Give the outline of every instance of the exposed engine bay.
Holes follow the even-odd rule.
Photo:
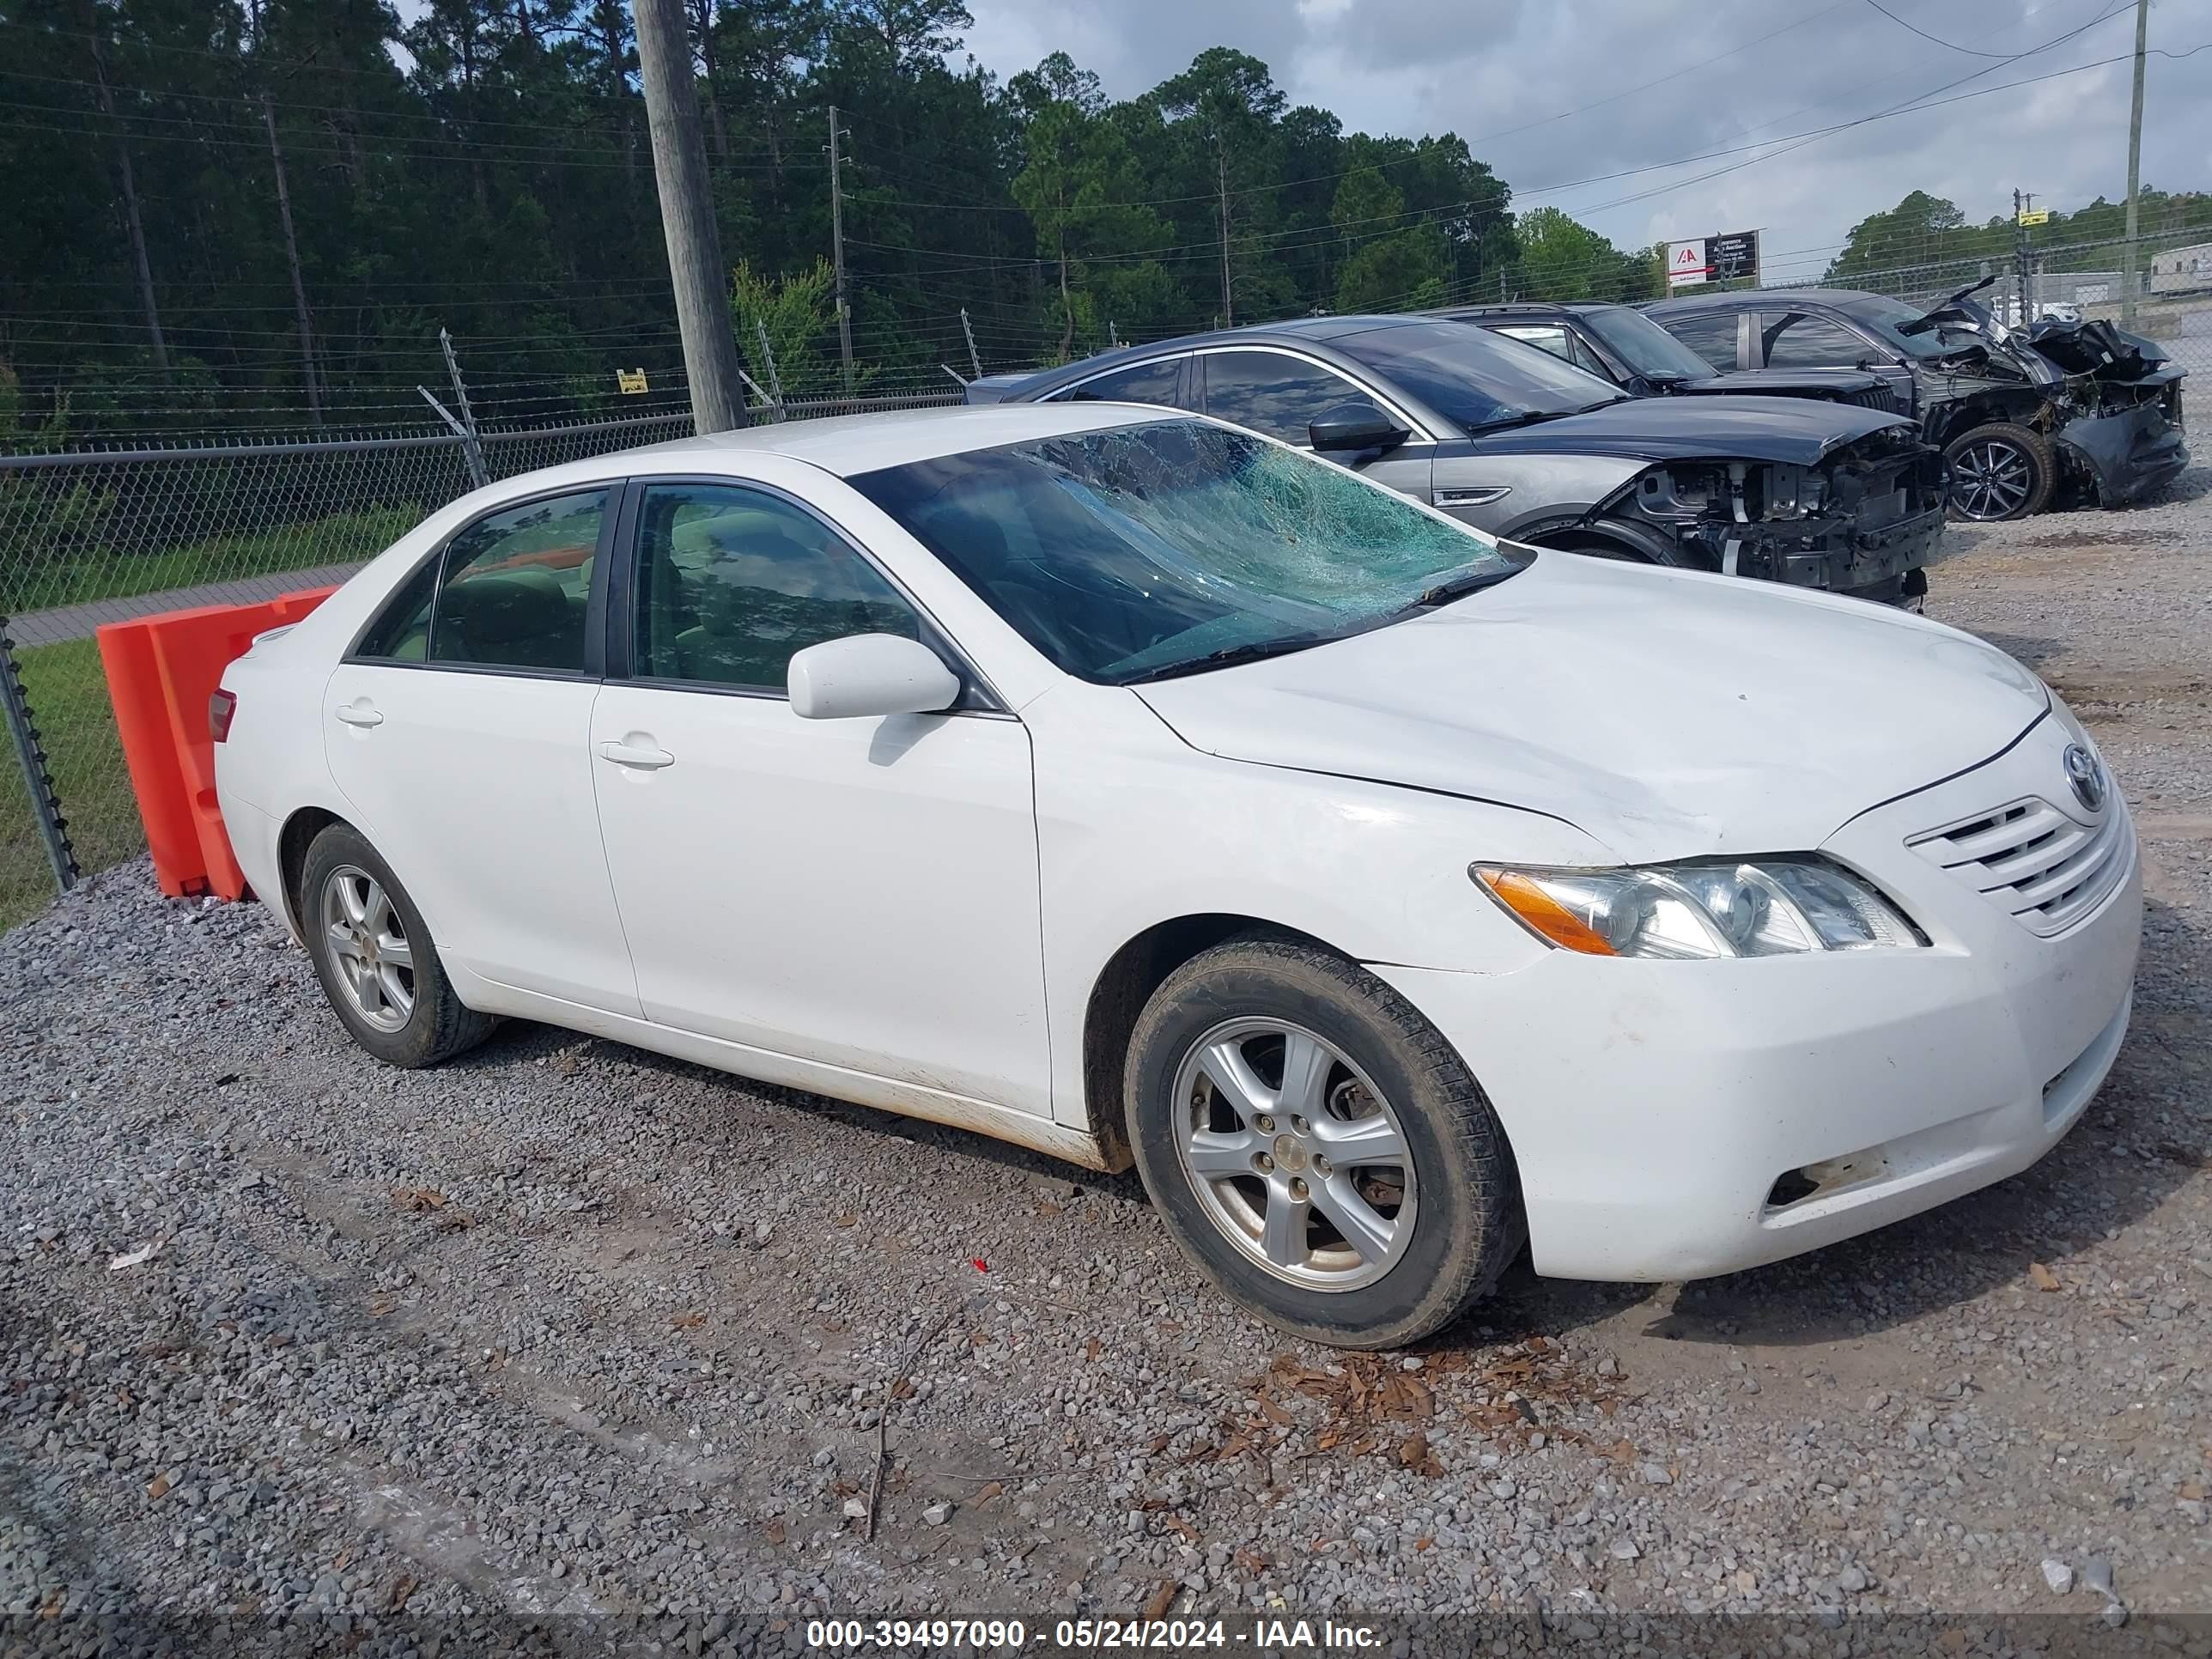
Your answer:
[[[2011,422],[2052,440],[2061,470],[2053,503],[2113,506],[2135,499],[2177,474],[2187,464],[2181,389],[2186,372],[2156,343],[2100,319],[2043,318],[2023,331],[2000,322],[1975,296],[1996,279],[1991,277],[1952,295],[1900,332],[1933,332],[1947,350],[1923,364],[1932,380],[1923,422],[1929,439],[1944,446],[1985,422]]]
[[[1926,590],[1923,571],[1944,525],[1944,469],[1940,453],[1903,424],[1868,435],[1811,466],[1760,460],[1677,461],[1649,468],[1592,516],[1618,524],[1626,520],[1665,535],[1680,565],[1872,598],[1911,600]]]

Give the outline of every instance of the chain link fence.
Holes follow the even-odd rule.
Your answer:
[[[106,868],[143,850],[143,835],[94,637],[100,623],[197,605],[251,602],[341,580],[431,512],[468,491],[478,476],[494,481],[573,460],[690,435],[689,414],[659,414],[625,419],[427,434],[367,434],[334,440],[0,455],[0,702],[15,756],[0,767],[0,927],[13,923],[79,875]],[[878,399],[825,399],[754,411],[756,419],[793,418],[957,403],[957,388],[946,392]]]
[[[248,602],[337,580],[472,483],[690,434],[688,414],[659,412],[625,418],[228,445],[0,456],[0,699],[20,757],[42,748],[39,762],[0,766],[0,927],[44,902],[58,879],[34,804],[46,778],[66,822],[74,869],[95,872],[135,854],[143,842],[93,636],[100,623],[194,605]],[[1883,269],[1831,272],[1802,283],[1771,272],[1768,286],[1832,285],[1871,289],[1922,307],[1987,274],[1999,278],[1989,296],[2008,321],[2072,305],[2085,317],[2121,320],[2123,244],[2078,239],[1995,249],[1926,239]],[[2136,331],[2157,340],[2186,368],[2212,376],[2212,244],[2200,228],[2148,234],[2136,242]],[[958,403],[959,392],[799,402],[754,410],[754,418],[773,420]],[[12,635],[20,682],[9,672],[6,640]]]
[[[2123,240],[2069,239],[2041,242],[2019,236],[2002,253],[1960,256],[1931,247],[1910,262],[1766,283],[1771,288],[1832,287],[1873,291],[1923,308],[1984,277],[1996,277],[1983,301],[1999,319],[2011,326],[2033,322],[2047,313],[2075,311],[2084,319],[2123,324],[2128,247]],[[2131,330],[2156,342],[2191,373],[2212,374],[2212,229],[2202,226],[2144,234],[2134,250],[2136,303]]]

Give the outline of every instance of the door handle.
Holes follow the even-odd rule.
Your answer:
[[[382,724],[385,716],[372,706],[343,705],[335,709],[335,716],[340,722],[359,727],[372,727]]]
[[[641,770],[655,770],[672,765],[676,758],[665,750],[649,744],[637,744],[615,740],[605,740],[599,744],[599,752],[601,758],[612,763]]]

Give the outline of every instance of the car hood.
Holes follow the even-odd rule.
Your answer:
[[[1138,693],[1187,744],[1222,757],[1490,800],[1570,822],[1627,861],[1811,850],[1858,813],[1978,764],[2006,747],[2046,711],[2048,696],[2038,678],[1994,647],[1954,630],[1871,604],[1833,599],[1744,580],[1681,574],[1547,551],[1518,576],[1414,619],[1280,658],[1138,687]]]
[[[1808,465],[1820,464],[1837,450],[1887,427],[1911,424],[1899,416],[1862,408],[1795,398],[1714,396],[1624,399],[1599,409],[1470,439],[1469,448],[1475,453],[1580,454],[1605,455],[1656,461],[1732,459]]]

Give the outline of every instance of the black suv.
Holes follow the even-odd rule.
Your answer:
[[[1719,371],[1641,312],[1629,306],[1603,302],[1513,302],[1441,309],[1430,314],[1476,325],[1537,347],[1613,382],[1633,395],[1753,395],[1808,398],[1904,414],[1910,410],[1879,374],[1853,368],[1765,368]]]
[[[1960,518],[1985,520],[2027,517],[2057,500],[2119,506],[2158,489],[2187,465],[2179,385],[2185,374],[2156,343],[2102,322],[2040,321],[2024,332],[2000,322],[1978,299],[1991,276],[1924,310],[1870,292],[1823,289],[1732,291],[1654,302],[1645,313],[1716,370],[1850,367],[1877,374],[1948,459],[1951,510]]]

